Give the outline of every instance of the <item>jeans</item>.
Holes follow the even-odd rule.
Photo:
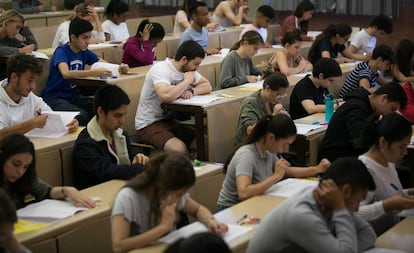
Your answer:
[[[81,95],[76,95],[76,96],[68,100],[62,98],[56,97],[49,97],[43,100],[55,111],[79,111],[80,113],[75,118],[79,121],[79,125],[86,126],[90,119],[96,114],[93,107],[93,103],[92,99],[85,97]]]

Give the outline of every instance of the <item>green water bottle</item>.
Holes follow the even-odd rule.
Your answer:
[[[325,95],[325,120],[328,124],[334,112],[334,104],[335,98],[334,100],[333,94],[330,93]]]

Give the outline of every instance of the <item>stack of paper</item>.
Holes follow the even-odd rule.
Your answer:
[[[297,130],[297,134],[305,135],[312,131],[318,130],[326,128],[326,126],[316,125],[311,124],[307,124],[295,123]]]
[[[25,134],[26,136],[31,137],[54,138],[58,138],[66,134],[68,131],[66,126],[79,112],[54,111],[53,111],[43,111],[41,115],[47,115],[47,122],[43,128],[37,128],[33,129]]]
[[[299,192],[308,187],[316,187],[318,183],[318,181],[302,179],[290,178],[289,178],[282,181],[278,182],[270,188],[269,187],[268,191],[264,194],[269,195],[287,197],[287,198],[292,196]]]
[[[196,95],[188,99],[182,99],[180,98],[174,101],[175,104],[195,105],[197,105],[202,106],[217,100],[223,98],[221,97],[215,96],[201,95],[203,96]]]

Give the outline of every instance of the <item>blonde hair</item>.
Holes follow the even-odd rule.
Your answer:
[[[20,22],[24,23],[25,21],[25,20],[22,14],[21,14],[15,10],[14,9],[10,9],[10,10],[5,11],[1,14],[0,19],[0,27],[4,27],[6,22],[11,21],[16,22]]]
[[[264,44],[264,42],[261,36],[257,31],[251,30],[252,31],[247,31],[247,32],[243,34],[242,38],[231,47],[230,51],[235,50],[236,50],[240,47],[243,42],[246,42],[250,45],[256,45],[256,44],[260,45]]]

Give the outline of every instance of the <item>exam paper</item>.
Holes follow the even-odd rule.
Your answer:
[[[35,128],[25,134],[28,137],[55,138],[58,138],[66,134],[68,131],[66,125],[80,112],[64,111],[43,111],[41,115],[47,115],[47,122],[43,128]]]
[[[108,70],[112,72],[112,77],[119,77],[119,66],[118,64],[114,64],[105,62],[97,62],[91,65],[91,70],[99,68],[103,68]]]
[[[194,105],[197,105],[202,106],[217,100],[222,98],[223,97],[204,95],[197,95],[193,96],[189,99],[182,99],[180,98],[174,101],[175,104]]]
[[[307,124],[295,123],[295,125],[297,129],[297,134],[305,135],[306,134],[317,129],[321,129],[327,127],[325,126],[317,125]]]
[[[246,83],[242,85],[241,85],[238,87],[245,88],[255,88],[259,89],[263,88],[263,84],[264,80],[260,80],[254,83]]]
[[[49,58],[45,53],[37,51],[32,51],[32,55],[37,58],[40,59],[44,59],[48,60]]]
[[[265,192],[265,195],[269,195],[286,197],[290,197],[308,187],[316,187],[318,183],[318,181],[302,179],[293,178],[289,178],[278,182],[270,188]]]

